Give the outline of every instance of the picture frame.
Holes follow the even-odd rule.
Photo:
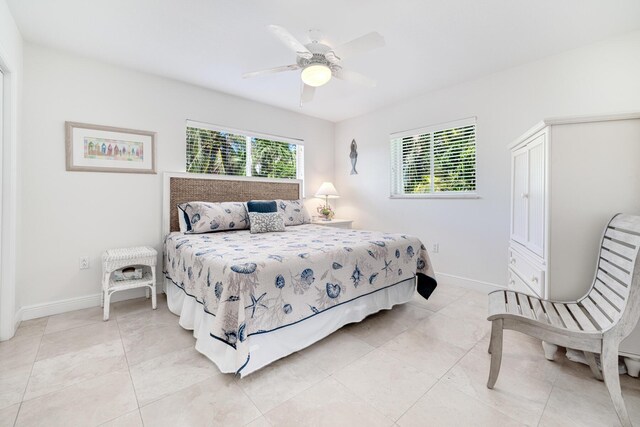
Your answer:
[[[66,144],[66,170],[71,171],[156,174],[156,136],[155,132],[67,121],[65,122]]]

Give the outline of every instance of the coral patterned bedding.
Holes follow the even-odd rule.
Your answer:
[[[286,232],[253,234],[246,230],[190,235],[175,232],[166,236],[164,252],[164,274],[171,282],[200,303],[206,312],[215,317],[209,335],[235,349],[239,373],[249,359],[251,337],[257,334],[264,334],[295,324],[304,325],[304,320],[358,298],[390,287],[417,276],[419,293],[427,299],[436,286],[434,275],[427,252],[419,239],[410,236],[369,231],[351,230],[313,225],[286,227]]]

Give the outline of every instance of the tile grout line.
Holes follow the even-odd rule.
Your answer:
[[[304,389],[267,411],[267,413],[277,408],[301,394],[329,378],[333,378],[337,382],[351,392],[353,392],[335,377],[334,378],[335,373],[347,367],[374,351],[379,347],[374,347],[355,336],[345,331],[341,331],[347,334],[351,337],[355,339],[359,340],[373,348],[361,356],[350,362],[346,365],[342,367],[336,372],[330,373],[320,367],[319,369],[324,372],[327,376],[313,383]],[[341,330],[341,328],[329,335],[329,336]],[[264,417],[266,415],[258,408]],[[296,354],[300,352],[296,352],[292,354]],[[312,346],[306,347],[308,348]]]
[[[37,361],[37,357],[39,353],[43,338],[44,338],[44,333],[50,317],[47,315],[47,320],[44,326],[44,329],[39,342],[37,351],[31,366],[31,370],[30,370],[28,379],[21,397],[20,404],[14,420],[13,426],[15,427],[23,404],[26,393],[30,383],[33,372],[34,366]]]
[[[556,376],[553,380],[551,389],[547,398],[545,405],[538,421],[537,426],[540,426],[540,422],[541,423],[549,403],[552,394],[556,387],[556,383],[558,380],[561,374],[559,371]]]
[[[394,421],[394,425],[409,411],[432,389],[442,381],[450,371],[460,363],[464,357],[466,357],[482,340],[486,335],[486,334],[479,338],[476,343],[467,350],[440,378],[437,378],[437,381],[426,391],[406,410]],[[442,307],[440,310],[433,312],[435,314],[440,314],[441,316],[448,317],[448,316],[438,313],[443,309],[456,302],[462,299],[463,294],[450,303]],[[480,400],[473,398],[481,404],[491,408],[491,407]],[[456,387],[457,391],[459,389]],[[474,397],[468,396],[472,398]]]
[[[516,419],[509,414],[505,412],[501,409],[490,405],[469,394],[465,391],[461,389],[454,384],[451,385],[464,394],[471,398],[472,398],[488,407],[497,411],[503,414],[509,418],[519,423],[523,423]],[[552,386],[550,391],[545,402],[545,405],[536,424],[538,427],[540,423],[543,416],[552,393],[555,387],[555,384],[557,380],[556,376],[551,383]],[[481,339],[470,351],[472,350],[480,344]]]
[[[542,417],[543,419],[545,413],[552,394],[555,388],[555,380],[554,382],[548,396],[543,409],[536,425],[539,427],[541,422],[542,422]]]
[[[504,415],[508,418],[518,423],[522,423],[522,422],[514,418],[509,414],[505,412],[499,408],[493,406],[483,401],[461,389],[455,384],[451,384],[451,386],[468,397],[474,400],[490,409],[494,410]],[[461,358],[450,370],[458,364],[462,359]],[[467,354],[473,350],[477,345],[471,348]],[[445,373],[441,379],[445,377]]]
[[[127,372],[128,372],[136,401],[138,412],[139,412],[141,421],[144,427],[144,420],[142,419],[142,415],[140,409],[140,404],[138,398],[136,389],[131,373],[126,350],[124,344],[117,316],[115,312],[113,317],[117,327],[123,352],[125,358],[125,362],[127,367]],[[120,414],[123,415],[125,414]]]
[[[457,366],[464,357],[471,352],[475,345],[474,345],[463,354],[443,375],[439,377],[435,383],[426,391],[406,410],[394,421],[395,424],[399,420],[410,410],[432,389],[441,382],[444,377],[456,366]],[[477,342],[479,343],[481,339]],[[481,403],[485,404],[482,401]]]
[[[124,318],[135,315],[133,312],[128,314],[123,314],[122,316],[114,315],[114,319],[117,325],[125,359],[134,391],[134,393],[138,407],[138,411],[143,425],[144,427],[144,420],[142,416],[141,409],[174,394],[184,390],[196,384],[201,383],[219,375],[227,375],[220,372],[212,374],[201,380],[193,384],[188,385],[172,392],[161,396],[141,406],[139,402],[135,385],[130,371],[131,367],[126,354],[126,350],[124,348],[124,342],[122,338],[120,327],[118,320],[120,318]],[[171,353],[185,350],[186,349],[190,349],[195,350],[195,346],[191,345],[172,351]],[[145,363],[147,361],[140,361],[135,366]],[[163,354],[155,357],[164,357],[168,354]],[[261,412],[257,406],[255,407]]]
[[[114,314],[114,320],[118,329],[120,343],[123,349],[123,355],[125,356],[125,360],[134,391],[134,396],[136,396],[136,403],[137,401],[137,396],[135,392],[135,386],[133,385],[133,381],[130,374],[128,361],[126,357],[126,351],[125,351],[119,327],[116,316]],[[51,394],[56,393],[69,388],[75,385],[80,384],[86,381],[90,381],[92,379],[86,379],[86,380],[71,384],[58,390],[49,392],[29,400],[34,400]],[[58,331],[51,333],[64,332],[99,323],[104,323],[104,320],[100,322],[89,323],[88,325],[82,325],[64,330]],[[128,414],[134,410],[121,414],[100,424],[101,425],[109,422],[114,420],[119,417]],[[142,421],[142,416],[140,412],[139,404],[137,409]],[[44,337],[44,333],[41,338],[42,340]],[[106,373],[102,375],[107,375],[110,373]],[[17,414],[16,416],[16,422],[17,420]],[[46,360],[45,358],[41,360]],[[15,422],[13,426],[15,427]],[[26,395],[26,388],[25,393]],[[143,424],[144,427],[144,421]]]
[[[482,340],[483,336],[463,354],[455,362],[440,378],[434,376],[436,380],[415,402],[396,419],[393,420],[395,426],[400,418],[408,411],[426,394],[436,385],[437,385],[444,376],[454,367]],[[382,349],[384,345],[393,340],[393,337],[384,343],[365,354],[359,358],[342,367],[338,372],[342,370],[376,350],[380,350],[387,356],[401,363],[405,363],[392,354]],[[337,381],[350,391],[353,392],[348,386],[344,384],[337,378],[334,379]],[[401,333],[404,333],[415,328],[419,325],[415,325],[408,328]],[[438,314],[438,311],[432,311],[424,308],[425,311],[429,311],[433,315]],[[457,299],[449,303],[452,304],[457,301]],[[416,369],[416,368],[409,364],[406,365]],[[335,373],[329,376],[333,377]],[[463,350],[465,350],[464,348],[458,347]],[[429,316],[425,319],[431,318]]]
[[[334,377],[335,371],[334,373],[330,373],[321,368],[317,368],[326,374],[326,376],[317,381],[314,382],[307,387],[292,396],[269,410],[267,413],[279,407],[294,398],[329,378],[333,378],[340,384],[344,386],[341,382]],[[375,350],[376,350],[375,346],[373,349],[364,354],[360,357],[349,363],[340,369],[341,370],[345,368]],[[263,413],[258,407],[258,409],[264,417],[267,414]],[[354,338],[360,340],[360,339],[352,335],[350,335]],[[252,402],[254,401],[247,395]],[[245,391],[240,387],[243,392]],[[338,332],[337,330],[333,333]],[[299,353],[297,352],[292,354]],[[257,408],[257,405],[254,404]]]
[[[393,420],[394,425],[397,425],[397,421],[403,416],[423,397],[445,377],[447,373],[457,365],[484,337],[483,336],[463,354],[460,357],[440,378],[436,377],[436,381],[412,404],[397,418]],[[382,349],[385,344],[393,340],[393,337],[379,346],[368,352],[359,358],[342,367],[338,372],[344,369],[374,351],[379,349],[388,356],[397,361],[401,361],[391,354]],[[437,315],[441,310],[458,301],[465,295],[463,294],[441,308],[437,311],[433,311],[421,306],[410,304],[413,306],[427,311],[432,315]],[[334,378],[337,382],[341,384],[350,391],[353,392],[350,388],[342,383],[338,378]],[[417,327],[417,325],[415,325],[406,329],[402,333],[406,332]],[[334,377],[334,374],[330,374],[330,377]],[[440,314],[441,316],[448,317],[448,316]],[[358,338],[351,334],[350,335],[356,338]]]
[[[235,378],[236,374],[232,374],[234,375],[233,381],[235,385],[239,388],[241,392],[245,395],[258,411],[261,415],[244,424],[243,425],[243,426],[247,426],[249,424],[262,417],[264,418],[265,414],[258,406],[252,398],[248,394],[238,383],[241,379],[239,375]],[[229,374],[220,373],[220,375],[227,375]]]
[[[75,326],[73,326],[69,328],[59,330],[55,330],[47,333],[45,329],[44,335],[50,335],[69,331],[96,324],[103,322],[102,318],[100,321],[92,322]],[[85,310],[87,309],[82,309]],[[72,313],[74,312],[69,312]],[[66,313],[61,313],[64,314]]]

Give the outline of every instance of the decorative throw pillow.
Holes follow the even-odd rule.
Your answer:
[[[310,223],[310,217],[303,204],[302,200],[283,200],[277,199],[276,201],[278,208],[278,212],[284,217],[285,226],[290,226],[301,225],[306,223]]]
[[[219,231],[247,229],[249,219],[243,203],[237,202],[209,203],[205,202],[190,202],[179,204],[178,207],[184,214],[184,218],[187,228],[186,234],[195,234]]]
[[[285,232],[285,224],[281,215],[277,212],[264,213],[256,212],[249,212],[250,224],[250,234],[270,232]]]
[[[277,212],[277,205],[275,201],[257,200],[247,201],[247,212],[270,213]]]
[[[188,221],[188,217],[183,210],[178,207],[176,208],[179,222],[179,229],[181,233],[186,233],[189,229]]]

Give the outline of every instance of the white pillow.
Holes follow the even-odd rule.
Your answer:
[[[187,227],[186,234],[195,234],[212,232],[216,231],[237,230],[247,229],[249,225],[249,219],[244,204],[240,202],[226,202],[218,203],[196,202],[181,203],[177,206],[183,213],[184,220]]]
[[[311,222],[310,217],[304,205],[302,200],[287,200],[277,199],[276,201],[278,208],[278,212],[284,217],[285,226],[291,226],[300,225]]]

